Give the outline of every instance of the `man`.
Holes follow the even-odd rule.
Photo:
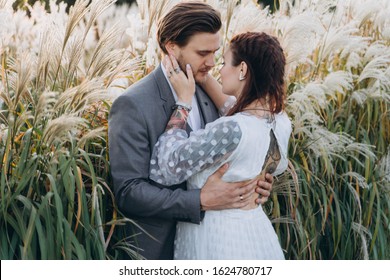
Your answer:
[[[142,229],[136,226],[128,226],[126,234],[131,245],[139,249],[138,253],[147,259],[172,259],[176,224],[176,220],[200,224],[206,210],[217,210],[243,207],[248,204],[257,184],[264,188],[255,190],[267,199],[271,186],[268,182],[236,183],[226,183],[221,178],[228,167],[224,166],[208,179],[202,190],[186,190],[185,183],[168,187],[157,184],[149,179],[149,163],[152,150],[159,137],[164,131],[172,112],[176,96],[168,80],[166,71],[161,64],[156,70],[132,86],[112,104],[109,121],[109,147],[111,167],[115,194],[118,206],[122,213],[135,221]],[[220,40],[218,32],[221,27],[220,15],[209,4],[189,2],[176,5],[159,23],[158,38],[160,46],[165,54],[171,53],[176,57],[182,69],[190,62],[197,83],[201,84],[207,77],[209,70],[215,65],[214,56],[219,47]],[[199,86],[197,87],[189,120],[189,131],[203,128],[205,124],[219,117],[216,109],[211,100]]]

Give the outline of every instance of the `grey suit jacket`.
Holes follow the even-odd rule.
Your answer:
[[[176,227],[176,221],[182,221],[200,224],[201,219],[200,200],[200,190],[186,190],[185,183],[168,187],[157,184],[149,179],[149,163],[152,150],[160,135],[164,132],[173,110],[174,98],[167,81],[160,67],[159,67],[144,78],[127,89],[125,93],[118,97],[112,105],[109,118],[109,149],[111,172],[116,200],[120,211],[127,217],[136,221],[148,234],[146,234],[137,227],[128,225],[126,229],[126,237],[131,245],[139,248],[139,253],[147,259],[173,259],[173,244]],[[200,109],[200,114],[203,118],[204,123],[214,121],[218,116],[217,110],[208,96],[198,86],[196,92]]]

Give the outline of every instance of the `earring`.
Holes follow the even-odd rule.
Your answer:
[[[244,75],[243,74],[243,70],[240,71],[239,80],[241,81],[245,79]]]

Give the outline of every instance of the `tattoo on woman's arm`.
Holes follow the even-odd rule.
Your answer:
[[[176,108],[172,114],[170,119],[167,125],[166,130],[166,131],[173,128],[185,129],[186,127],[189,111],[183,108],[179,107],[177,108]]]
[[[277,140],[273,131],[274,130],[270,130],[270,143],[269,147],[262,169],[267,173],[274,173],[281,159],[281,156],[277,141]]]

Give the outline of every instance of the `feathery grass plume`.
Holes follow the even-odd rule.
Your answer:
[[[381,10],[381,1],[376,1],[372,3],[371,3],[367,1],[361,1],[360,5],[352,5],[352,9],[355,15],[354,18],[356,20],[359,27],[360,28],[367,24],[371,24],[374,16]]]
[[[65,114],[49,121],[42,135],[42,142],[46,143],[49,147],[54,144],[54,141],[61,143],[67,142],[67,141],[71,140],[72,136],[76,136],[82,126],[85,126],[85,120],[82,118],[70,115],[65,115]]]
[[[371,235],[369,231],[363,226],[359,223],[354,223],[356,222],[352,223],[352,228],[354,232],[356,232],[361,239],[361,251],[359,252],[361,256],[361,259],[368,260],[369,258],[368,246],[368,242],[367,239],[371,237]]]
[[[358,82],[361,82],[366,79],[373,79],[378,80],[384,84],[389,85],[390,81],[385,74],[388,70],[390,66],[390,48],[382,44],[382,42],[375,42],[369,46],[363,58],[364,70],[359,74]]]
[[[334,133],[322,127],[317,127],[317,129],[312,131],[311,135],[307,135],[313,138],[309,139],[314,143],[307,148],[313,153],[313,156],[321,157],[324,159],[328,158],[328,160],[332,163],[333,159],[335,160],[339,158],[342,160],[346,160],[346,155],[342,153],[347,145],[350,145],[352,141],[350,136],[345,133]],[[333,171],[333,165],[328,167]]]
[[[54,110],[61,113],[66,112],[81,113],[89,107],[97,102],[101,101],[109,97],[106,97],[106,91],[104,85],[100,79],[101,78],[95,78],[91,80],[85,80],[78,85],[68,89],[60,95],[57,102],[54,106]]]
[[[355,159],[355,163],[363,167],[365,166],[364,163],[358,158],[361,157],[365,159],[369,159],[370,161],[374,161],[376,160],[376,156],[374,152],[374,150],[375,146],[369,144],[356,142],[353,142],[348,144],[345,148],[349,155],[351,157]]]
[[[0,27],[1,25],[0,34],[0,55],[5,51],[16,32],[16,27],[12,20],[12,9],[10,6],[8,9],[4,3],[4,7],[0,7]]]
[[[11,7],[12,3],[12,1],[6,0],[0,0],[0,9],[4,9],[8,7],[8,8]]]
[[[306,135],[311,135],[311,131],[318,129],[322,124],[323,122],[321,118],[317,113],[313,112],[306,112],[302,111],[304,106],[300,107],[295,105],[299,102],[294,102],[294,106],[291,106],[291,109],[288,110],[288,112],[293,111],[294,107],[298,110],[300,110],[295,113],[290,115],[294,117],[294,121],[293,132],[296,135],[301,135],[302,137]],[[313,139],[313,137],[308,137],[308,139]]]
[[[55,83],[56,83],[61,69],[61,65],[64,53],[68,42],[72,35],[72,34],[76,27],[85,16],[89,10],[89,1],[85,0],[77,0],[74,5],[70,8],[68,20],[65,29],[65,31],[62,42],[62,46],[60,54],[57,58],[57,62],[52,90],[54,90]],[[85,30],[84,36],[85,38],[86,32],[89,30]]]
[[[356,102],[357,105],[362,106],[366,101],[369,94],[369,93],[368,89],[360,89],[362,90],[357,90],[353,91],[350,98],[352,99],[350,100]]]
[[[383,181],[383,191],[386,192],[390,192],[390,149],[389,147],[387,154],[384,155],[379,161],[377,168],[379,173],[379,179],[382,183]]]
[[[70,7],[69,13],[69,17],[66,25],[63,43],[63,47],[65,47],[67,42],[73,31],[79,23],[85,16],[88,12],[89,11],[88,7],[89,1],[85,0],[77,0],[74,5]],[[87,33],[88,29],[86,29]]]
[[[53,115],[53,113],[55,113],[54,109],[54,105],[58,99],[58,92],[55,92],[48,91],[44,92],[40,95],[37,104],[34,106],[35,112],[34,120],[38,120],[42,118],[50,119]]]
[[[9,59],[7,68],[8,72],[8,85],[10,89],[14,95],[14,99],[13,103],[15,107],[16,106],[24,99],[29,102],[33,102],[32,97],[28,89],[29,84],[34,77],[33,68],[33,64],[34,62],[32,56],[28,53],[24,53],[20,58],[20,60],[15,60],[11,58]],[[17,110],[14,106],[11,110]]]
[[[347,179],[349,179],[345,181],[349,181],[352,188],[352,189],[356,190],[356,187],[365,189],[369,189],[370,187],[367,182],[365,178],[360,174],[356,172],[348,172],[342,175],[342,176]],[[359,195],[356,195],[356,199],[357,203],[360,203],[360,200]]]
[[[106,127],[98,127],[97,129],[91,130],[82,136],[79,140],[77,144],[77,146],[81,148],[82,149],[86,148],[84,147],[88,141],[99,138],[104,137],[106,132]]]
[[[284,18],[279,14],[276,15],[276,26],[277,32],[281,34],[280,38],[281,44],[287,56],[286,61],[289,67],[295,67],[297,63],[306,61],[309,55],[313,53],[318,44],[318,38],[324,34],[325,30],[318,13],[306,11],[301,14],[289,19]],[[305,44],[305,48],[301,47]]]
[[[276,224],[295,224],[295,221],[289,217],[277,217],[279,218],[275,218],[271,220],[271,223]]]
[[[114,48],[118,35],[122,33],[118,28],[118,24],[116,24],[102,34],[93,52],[87,67],[85,75],[88,77],[92,77],[99,76],[104,81],[106,85],[110,85],[116,77],[125,75],[124,74],[135,70],[139,65],[139,59],[128,60],[133,56],[126,51]]]
[[[232,21],[230,27],[225,36],[227,36],[230,40],[233,35],[235,35],[239,33],[243,33],[249,31],[261,32],[265,32],[272,35],[278,35],[274,33],[274,28],[272,28],[272,19],[269,18],[269,11],[268,7],[261,9],[259,5],[254,1],[247,1],[247,3],[243,3],[233,10]]]
[[[335,98],[337,97],[336,94],[346,95],[349,90],[353,89],[353,78],[350,72],[342,71],[336,71],[328,74],[325,79],[323,83],[324,88],[326,93],[328,97]]]
[[[351,51],[347,56],[347,60],[345,64],[346,69],[350,72],[353,72],[353,70],[362,66],[362,58],[358,53]],[[341,54],[341,58],[345,58],[342,56],[346,53],[342,52]]]
[[[46,87],[48,87],[48,78],[50,81],[54,78],[50,71],[51,66],[55,60],[55,54],[57,49],[60,44],[58,39],[59,39],[57,31],[57,27],[56,29],[52,24],[47,26],[40,36],[40,39],[38,55],[36,67],[36,72],[37,74],[35,87],[37,88],[38,92],[45,90]]]
[[[118,58],[120,58],[118,64],[110,71],[110,75],[107,75],[105,82],[108,88],[116,87],[117,89],[122,84],[117,81],[124,81],[125,77],[128,82],[126,85],[132,84],[138,80],[137,75],[140,71],[141,65],[142,60],[138,57],[129,60],[129,58],[133,56],[127,51],[124,49]],[[122,86],[123,91],[126,87]]]
[[[331,221],[329,230],[336,239],[333,247],[331,255],[324,251],[320,252],[322,258],[348,258],[356,252],[366,252],[364,257],[378,258],[375,248],[383,258],[389,257],[388,252],[378,241],[377,236],[388,245],[389,234],[374,235],[370,243],[361,241],[359,236],[352,247],[345,246],[341,249],[341,242],[356,225],[365,226],[368,232],[381,232],[390,224],[379,215],[373,214],[373,208],[380,204],[384,209],[378,208],[378,213],[385,213],[389,211],[383,202],[389,199],[388,194],[381,200],[375,194],[376,188],[361,188],[367,186],[376,185],[378,175],[372,171],[378,151],[388,150],[387,145],[382,144],[387,135],[378,131],[387,125],[383,117],[388,107],[385,89],[389,83],[385,77],[388,67],[385,49],[372,46],[380,43],[377,38],[382,38],[370,23],[375,17],[374,13],[359,30],[355,13],[349,12],[369,3],[363,0],[328,7],[317,5],[319,1],[295,1],[295,6],[288,1],[282,3],[277,23],[292,21],[297,15],[310,11],[318,13],[318,19],[329,31],[324,33],[313,31],[312,52],[304,45],[308,56],[294,65],[288,76],[289,92],[287,109],[294,122],[293,138],[290,147],[290,156],[303,174],[298,173],[303,193],[307,194],[306,186],[323,186],[331,195],[327,197],[321,195],[321,200],[330,200],[323,217]],[[342,178],[342,169],[347,174],[355,174],[360,180],[359,184],[353,186],[356,192],[343,193],[338,191],[344,185],[348,186]],[[311,250],[308,256],[303,250],[301,255],[316,258],[319,246],[326,239],[320,238],[313,232],[312,242],[304,248]],[[320,204],[301,198],[311,209],[325,209]],[[310,236],[309,226],[317,223],[315,219],[309,219],[305,227]],[[317,197],[320,193],[315,188],[310,190],[310,197]],[[303,246],[304,241],[296,239],[295,247]],[[361,73],[365,78],[366,73],[372,73],[368,79],[360,81]],[[325,229],[328,222],[322,218],[321,225]],[[366,52],[371,46],[375,57]],[[315,67],[311,64],[303,64],[311,61],[315,62]],[[372,67],[364,68],[368,63],[372,63]],[[382,136],[375,140],[375,133]],[[354,104],[363,105],[363,110]],[[359,213],[365,213],[363,219]],[[369,204],[361,202],[370,200]],[[342,222],[346,229],[340,227]],[[374,100],[370,95],[377,96]],[[279,235],[285,237],[282,231]],[[360,253],[354,257],[360,258]],[[344,199],[337,199],[336,195]],[[333,212],[334,218],[329,214]]]
[[[126,34],[129,38],[129,43],[128,47],[130,51],[136,55],[142,55],[142,52],[146,49],[147,33],[147,28],[146,21],[141,14],[143,13],[132,10],[126,18],[128,23],[126,31]],[[141,7],[139,7],[140,11],[141,11]]]
[[[141,1],[137,1],[138,13],[141,19],[141,20],[145,20],[147,17],[148,9],[150,5],[150,1],[145,1],[139,0]]]
[[[369,43],[369,38],[365,37],[355,36],[351,36],[349,41],[348,44],[343,46],[343,48],[340,53],[340,58],[339,63],[345,63],[345,64],[346,68],[349,72],[353,71],[352,67],[356,69],[362,66],[362,63],[363,55],[368,47]],[[345,58],[347,61],[345,62]]]
[[[171,7],[179,1],[166,0],[162,1],[147,1],[137,0],[137,2],[141,19],[146,21],[147,29],[147,37],[151,36],[152,26],[156,25],[157,24],[159,19],[167,12],[168,12]]]
[[[137,1],[139,9],[139,13],[136,18],[132,17],[128,17],[133,26],[133,29],[126,30],[128,34],[139,40],[137,43],[134,39],[132,43],[134,51],[141,56],[145,63],[145,67],[144,72],[148,73],[158,65],[160,56],[160,51],[156,36],[157,34],[157,25],[159,20],[177,2],[179,1],[166,0],[162,1]],[[134,33],[138,33],[140,29],[143,34],[141,35],[133,35]]]
[[[3,74],[0,85],[0,109],[2,109],[4,105],[8,107],[9,108],[13,107],[12,102],[12,98],[7,88],[8,88],[7,81],[6,83],[5,77],[7,76],[1,65],[0,66],[0,73]]]
[[[89,10],[88,19],[87,23],[85,27],[85,32],[83,37],[85,38],[87,34],[90,30],[92,26],[96,21],[97,18],[107,9],[117,1],[115,0],[102,0],[98,1],[92,1],[89,5]]]
[[[96,18],[112,1],[94,1],[91,8],[86,1],[78,1],[69,16],[64,13],[63,4],[57,6],[51,3],[53,14],[48,14],[39,2],[30,8],[31,18],[27,17],[23,11],[9,11],[9,27],[15,23],[16,28],[2,28],[8,41],[2,41],[0,56],[0,98],[1,102],[0,125],[0,206],[3,214],[0,218],[0,256],[4,259],[101,259],[124,255],[124,251],[113,250],[110,241],[115,236],[116,228],[121,227],[114,219],[122,219],[116,212],[114,198],[109,189],[109,167],[106,144],[107,105],[104,101],[111,98],[107,93],[107,88],[112,82],[138,66],[125,50],[115,49],[116,44],[112,38],[110,48],[104,49],[104,55],[95,58],[95,64],[101,65],[95,75],[85,76],[85,63],[92,55],[85,46],[86,40],[84,36],[94,24]],[[66,29],[52,20],[57,15],[66,23]],[[132,248],[127,246],[125,252],[132,252]],[[106,32],[104,27],[99,32]],[[92,45],[97,44],[96,38]]]
[[[85,47],[88,52],[91,48],[95,47],[96,41],[100,36],[103,31],[108,29],[115,23],[118,27],[119,30],[125,30],[128,26],[128,22],[127,17],[135,13],[137,7],[135,2],[131,5],[124,4],[118,5],[112,5],[108,7],[104,11],[100,16],[96,18],[93,29],[94,33],[90,32],[86,39],[86,47]],[[118,48],[126,48],[128,45],[131,38],[124,33],[119,35],[118,36],[115,45]],[[112,21],[115,20],[115,22]]]
[[[273,185],[273,187],[272,191],[279,194],[290,194],[294,195],[296,193],[296,189],[292,188],[292,186],[297,187],[296,182],[290,177],[293,177],[297,174],[295,170],[288,170],[290,171],[284,173],[277,177]],[[290,173],[296,173],[291,176],[290,176],[289,172]]]
[[[68,88],[74,84],[74,80],[77,74],[76,71],[77,71],[82,57],[83,47],[83,38],[80,36],[72,36],[69,40],[65,50],[63,67],[62,71],[64,72],[63,84],[62,84],[61,88]]]
[[[0,124],[0,143],[1,141],[3,146],[5,144],[5,140],[7,136],[7,130],[5,124],[1,123]]]
[[[152,30],[153,25],[155,27],[158,22],[163,15],[168,12],[175,2],[170,0],[167,0],[163,1],[152,1],[152,3],[149,2],[148,9],[149,18],[148,27],[148,36],[150,36],[153,29]]]
[[[354,42],[355,38],[354,34],[358,31],[357,28],[352,25],[343,25],[345,26],[339,27],[330,26],[322,40],[319,44],[321,45],[320,51],[317,63],[320,64],[322,60],[326,60],[330,55],[335,55],[338,51],[343,50],[344,46],[349,45],[349,42]]]
[[[233,33],[229,32],[230,28],[230,24],[232,20],[233,14],[238,2],[239,1],[236,0],[232,1],[227,1],[227,3],[223,3],[222,5],[224,5],[223,9],[221,9],[222,13],[221,14],[222,21],[224,22],[224,28],[223,26],[224,32],[225,37],[224,35],[225,40],[229,40],[231,38],[232,34]],[[227,42],[223,42],[223,46],[225,43]],[[223,7],[218,7],[221,8]]]
[[[117,25],[114,25],[109,29],[104,32],[101,36],[95,48],[92,53],[92,55],[90,59],[90,62],[88,63],[85,75],[88,76],[92,76],[92,77],[99,73],[99,69],[104,67],[102,66],[97,66],[96,63],[102,63],[103,65],[106,63],[104,57],[106,53],[112,51],[114,44],[113,44],[116,39],[117,35],[121,33],[121,32],[117,30]]]

